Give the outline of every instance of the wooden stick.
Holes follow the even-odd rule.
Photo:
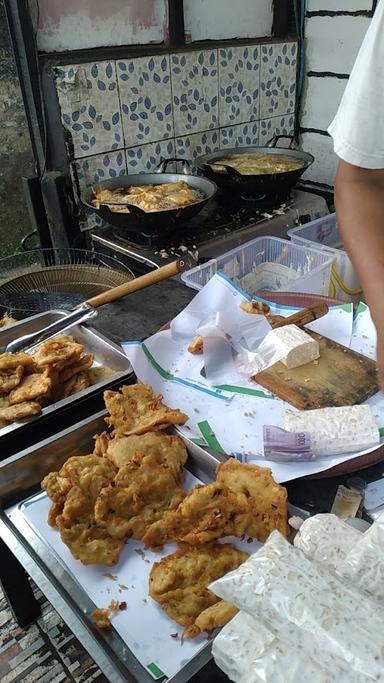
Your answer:
[[[298,312],[288,317],[278,321],[272,325],[274,329],[285,325],[294,324],[298,326],[302,326],[322,317],[328,313],[329,309],[326,303],[321,302],[311,307]]]
[[[114,301],[131,293],[145,288],[176,275],[186,266],[182,260],[177,260],[151,272],[111,289],[99,295],[91,298],[86,302],[95,308]]]

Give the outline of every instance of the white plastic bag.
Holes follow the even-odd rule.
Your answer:
[[[347,554],[355,544],[359,542],[362,536],[361,532],[355,529],[335,515],[328,513],[314,515],[304,521],[294,539],[294,545],[302,551],[309,558],[317,561],[325,565],[331,569],[335,569],[344,561]]]
[[[303,652],[321,666],[331,670],[335,667],[347,674],[353,671],[364,681],[384,681],[384,676],[382,660],[384,649],[384,608],[379,606],[357,589],[346,584],[325,567],[306,558],[302,552],[287,542],[278,531],[274,531],[265,545],[236,570],[229,573],[209,586],[216,595],[232,603],[266,625],[267,629],[286,645]]]
[[[384,514],[382,514],[364,534],[360,534],[358,541],[350,548],[343,561],[337,568],[338,573],[344,580],[349,581],[362,590],[371,595],[384,604]]]

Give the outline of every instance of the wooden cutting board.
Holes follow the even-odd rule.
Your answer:
[[[329,339],[309,330],[304,330],[314,338],[318,340],[320,348],[320,356],[318,360],[290,370],[280,362],[250,378],[279,398],[302,410],[359,404],[378,392],[377,371],[375,362]]]

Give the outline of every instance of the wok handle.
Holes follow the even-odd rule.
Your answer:
[[[328,313],[329,309],[327,303],[321,302],[312,307],[304,309],[292,315],[277,322],[273,326],[273,328],[281,327],[286,325],[293,324],[300,326],[302,326],[322,317]]]
[[[107,303],[110,303],[133,292],[143,289],[161,281],[167,279],[176,275],[185,268],[185,262],[181,260],[177,260],[151,272],[111,289],[99,295],[90,298],[87,303],[95,308],[99,307]]]
[[[290,143],[287,149],[293,149],[297,148],[297,142],[294,136],[290,135],[278,135],[276,136],[275,136],[266,143],[266,146],[269,147],[273,148],[277,146],[277,142],[281,139],[289,139]]]
[[[159,165],[155,169],[155,173],[162,173],[166,172],[166,169],[169,163],[174,162],[179,163],[177,162],[182,162],[182,174],[186,175],[191,174],[191,166],[190,162],[186,159],[178,158],[169,158],[161,161]]]

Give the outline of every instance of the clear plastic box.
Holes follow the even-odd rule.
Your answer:
[[[362,289],[357,275],[347,253],[343,248],[341,237],[337,225],[336,214],[333,213],[293,229],[288,230],[287,234],[289,235],[293,243],[306,247],[320,249],[332,255],[335,259],[331,272],[330,296],[349,302],[351,301],[356,302],[360,301],[362,296]]]
[[[273,237],[261,236],[250,241],[202,265],[187,271],[181,275],[183,282],[190,287],[199,290],[212,278],[214,274],[220,271],[230,278],[251,296],[262,290],[285,291],[292,291],[328,295],[330,282],[331,270],[334,258],[331,254],[311,248],[298,246],[287,240]]]

